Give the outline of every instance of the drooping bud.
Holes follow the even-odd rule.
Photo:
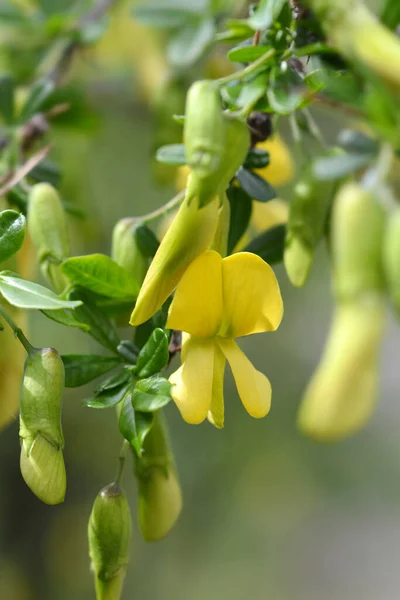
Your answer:
[[[101,490],[94,503],[88,526],[89,551],[95,578],[96,596],[97,600],[120,600],[124,580],[129,560],[129,547],[131,532],[131,519],[129,506],[125,495],[117,483],[113,483]]]
[[[130,320],[131,325],[136,326],[146,321],[154,315],[173,291],[189,264],[200,254],[210,247],[217,228],[220,210],[219,200],[216,196],[210,203],[200,209],[195,201],[188,202],[187,197],[183,202],[175,218],[162,241],[148,270],[137,299],[135,307]]]
[[[152,428],[145,440],[143,458],[136,458],[136,474],[138,481],[139,505],[139,524],[145,541],[156,541],[166,536],[175,523],[181,511],[182,505],[182,495],[164,420],[159,410],[154,415],[155,420]]]
[[[148,261],[141,252],[137,243],[136,235],[136,231],[141,224],[140,221],[134,218],[125,218],[117,222],[113,229],[112,242],[111,258],[120,265],[130,272],[139,285],[141,285],[145,277],[148,266]]]
[[[34,185],[29,195],[28,216],[28,228],[34,245],[38,252],[38,257],[43,273],[59,293],[66,287],[66,280],[59,268],[59,264],[69,256],[70,249],[66,218],[63,206],[56,190],[49,183],[41,183]]]
[[[313,263],[314,251],[317,245],[323,236],[331,194],[331,185],[317,180],[313,176],[309,169],[296,185],[294,189],[294,196],[290,204],[284,255],[284,263],[289,279],[294,286],[300,287],[304,285],[306,281]]]
[[[400,209],[396,208],[392,215],[390,215],[387,226],[384,239],[383,256],[384,266],[387,286],[390,297],[397,314],[400,316]]]
[[[21,455],[20,461],[21,473],[28,486],[39,499],[48,504],[58,504],[64,500],[66,485],[66,476],[62,450],[64,445],[61,423],[61,406],[64,387],[64,366],[61,358],[54,348],[45,348],[32,351],[26,361],[21,396],[20,419]]]

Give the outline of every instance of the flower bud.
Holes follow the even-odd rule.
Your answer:
[[[88,528],[89,552],[95,577],[96,595],[97,600],[120,600],[123,584],[129,560],[129,547],[131,532],[131,519],[129,506],[125,495],[117,483],[113,483],[102,490],[97,496],[90,516]]]
[[[220,210],[219,200],[216,196],[210,203],[200,209],[195,201],[190,202],[185,198],[174,220],[162,241],[148,270],[136,302],[130,321],[131,325],[137,326],[151,318],[174,290],[189,264],[200,254],[210,247],[217,228]]]
[[[389,218],[384,238],[383,255],[384,266],[387,286],[393,305],[400,317],[400,209],[396,208],[394,212]]]
[[[284,256],[284,263],[289,279],[294,286],[300,287],[304,285],[308,276],[313,262],[314,250],[323,235],[330,199],[330,189],[325,182],[320,182],[313,177],[309,170],[294,188],[294,196],[290,205]]]
[[[136,238],[136,230],[142,224],[139,220],[132,218],[125,218],[117,222],[113,229],[111,258],[120,265],[130,272],[139,285],[141,285],[145,277],[148,266],[148,261],[141,252],[138,246]]]
[[[333,259],[335,295],[340,300],[353,300],[372,290],[382,290],[384,286],[384,281],[382,259],[382,251],[385,223],[385,212],[370,191],[353,182],[349,182],[342,186],[335,198],[332,217],[332,253]]]
[[[29,196],[28,215],[28,228],[34,245],[38,252],[38,257],[44,275],[59,293],[65,288],[67,282],[58,265],[69,256],[70,249],[66,218],[62,203],[56,190],[49,183],[40,183],[33,186]]]
[[[299,411],[298,420],[299,428],[309,436],[319,441],[335,441],[358,431],[369,418],[375,406],[377,395],[378,371],[378,354],[384,328],[385,307],[383,298],[379,295],[363,296],[362,302],[340,304],[336,311],[329,338],[319,367],[308,385]]]
[[[21,454],[20,463],[22,476],[30,489],[44,502],[48,504],[58,504],[64,500],[66,485],[66,477],[62,449],[64,445],[61,423],[61,406],[64,387],[64,366],[60,356],[55,349],[49,348],[34,350],[26,360],[21,396],[20,421]]]
[[[151,430],[145,439],[143,457],[140,459],[136,457],[136,474],[138,481],[139,505],[139,524],[145,541],[156,541],[166,536],[175,523],[181,511],[182,505],[182,495],[168,438],[165,424],[159,410],[154,415],[155,421]]]

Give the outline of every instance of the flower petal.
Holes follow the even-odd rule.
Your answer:
[[[222,258],[216,251],[206,251],[192,262],[184,274],[177,288],[174,298],[170,307],[167,328],[178,329],[199,337],[211,337],[215,336],[221,324],[223,307],[222,300]]]
[[[223,390],[224,386],[225,356],[217,344],[216,343],[214,353],[214,368],[212,390],[212,396],[210,409],[207,416],[208,420],[217,428],[223,428],[224,424],[224,401]]]
[[[185,359],[182,366],[170,376],[169,380],[172,385],[171,395],[178,407],[184,420],[191,424],[197,424],[202,422],[206,418],[211,404],[213,380],[214,360],[214,352],[215,344],[213,340],[206,340],[192,337],[185,343]]]
[[[253,365],[239,347],[234,340],[228,339],[218,338],[218,343],[229,363],[233,374],[239,395],[244,406],[249,414],[256,418],[262,418],[269,412],[271,403],[271,386],[267,377],[263,374],[255,369]]]
[[[224,308],[224,325],[220,334],[232,338],[268,331],[276,330],[281,321],[283,313],[283,304],[277,279],[271,267],[257,255],[246,252],[241,252],[225,258],[222,262]]]

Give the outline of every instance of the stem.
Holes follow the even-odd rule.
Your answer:
[[[252,74],[258,70],[261,66],[275,55],[276,51],[274,48],[271,48],[263,55],[251,64],[246,67],[245,68],[234,73],[221,78],[215,81],[221,85],[244,78]]]
[[[180,192],[164,205],[158,209],[155,210],[142,217],[139,217],[139,221],[140,220],[147,224],[152,222],[174,210],[177,206],[181,203],[185,196],[185,190]]]
[[[24,347],[28,354],[30,354],[35,350],[26,337],[23,332],[20,328],[8,314],[3,307],[0,306],[0,315],[7,323],[13,331],[15,335]]]
[[[126,459],[126,455],[128,448],[130,444],[127,440],[124,440],[122,445],[118,459],[118,468],[115,480],[116,483],[120,483],[123,473],[125,465]]]

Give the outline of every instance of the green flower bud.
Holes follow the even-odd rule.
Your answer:
[[[383,251],[383,257],[386,281],[390,297],[399,317],[400,315],[400,209],[397,208],[388,221],[387,228],[385,233]]]
[[[186,102],[184,133],[184,140],[188,164],[200,179],[207,178],[219,169],[226,142],[225,135],[226,122],[223,116],[220,92],[218,85],[212,80],[196,81],[188,91]]]
[[[38,252],[38,257],[44,275],[59,293],[65,288],[67,281],[59,268],[59,264],[69,256],[70,251],[69,238],[65,213],[57,191],[49,183],[40,183],[33,186],[29,196],[28,215],[28,228],[34,245]]]
[[[130,272],[140,286],[143,282],[148,266],[148,261],[141,252],[138,246],[136,238],[136,230],[142,224],[139,220],[132,218],[125,218],[117,222],[113,230],[111,258],[120,265]]]
[[[30,489],[44,502],[48,504],[57,504],[64,500],[66,485],[66,476],[62,450],[64,445],[64,441],[61,424],[61,406],[64,387],[64,366],[60,356],[54,348],[45,348],[32,351],[26,361],[21,396],[20,419],[21,458],[20,463],[22,476]]]
[[[284,263],[289,279],[294,286],[300,287],[304,285],[306,281],[312,266],[315,248],[323,236],[330,200],[330,185],[315,179],[309,170],[305,175],[296,185],[294,189],[294,197],[290,205],[284,256]]]
[[[131,532],[131,519],[129,506],[125,495],[117,483],[113,483],[102,490],[98,495],[94,503],[88,526],[89,552],[95,577],[96,594],[97,600],[120,600],[123,584],[129,560],[129,547]]]
[[[353,300],[372,290],[378,291],[383,289],[384,285],[382,258],[382,252],[385,224],[385,212],[382,207],[375,199],[370,191],[363,188],[358,184],[351,182],[342,186],[335,199],[332,218],[332,249],[334,273],[334,285],[336,297],[341,300]]]
[[[157,411],[154,415],[155,420],[152,428],[145,439],[143,457],[139,459],[136,455],[136,474],[138,481],[139,507],[139,524],[145,541],[156,541],[166,536],[175,523],[181,511],[182,505],[182,495],[171,449],[167,434],[166,427],[161,412]]]
[[[326,348],[319,367],[310,382],[306,391],[299,411],[298,420],[299,428],[309,436],[319,441],[335,441],[357,432],[369,418],[375,406],[377,395],[379,349],[384,329],[385,305],[382,296],[373,294],[363,297],[362,301],[343,303],[337,308]]]

